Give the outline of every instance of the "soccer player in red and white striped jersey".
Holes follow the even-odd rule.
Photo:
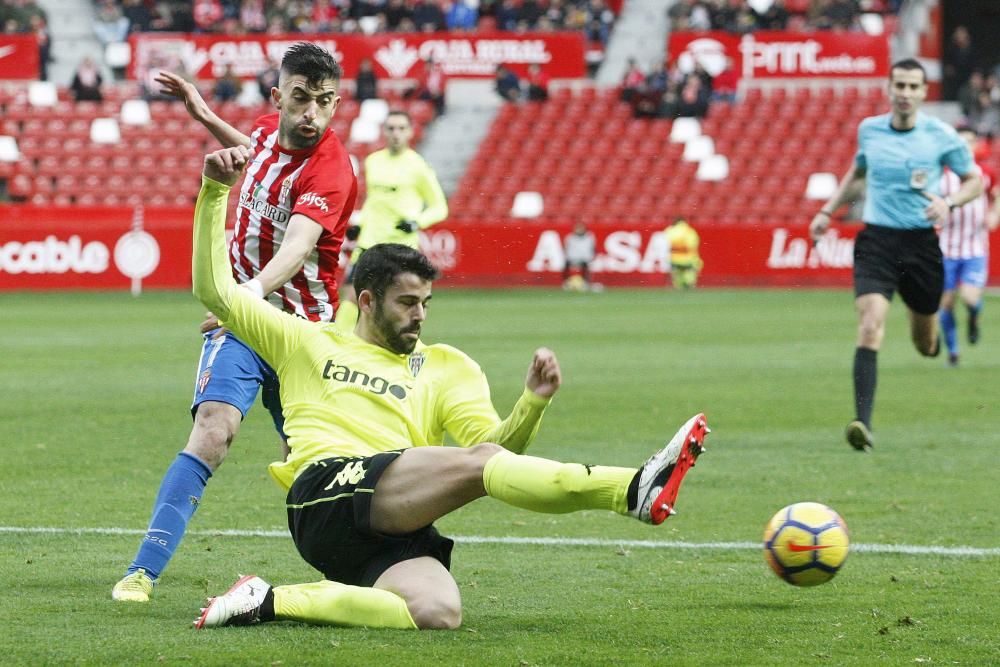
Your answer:
[[[226,147],[248,146],[252,156],[239,195],[230,258],[235,279],[253,294],[288,312],[312,321],[332,322],[338,305],[337,263],[344,236],[357,194],[357,182],[347,151],[328,127],[339,102],[341,68],[328,51],[305,41],[291,46],[283,56],[278,86],[271,91],[271,100],[278,112],[258,119],[249,138],[211,112],[193,85],[165,71],[156,78],[165,93],[182,99],[190,113]],[[277,375],[251,348],[223,328],[210,316],[196,379],[192,414],[195,422],[188,443],[163,477],[146,535],[124,578],[115,585],[111,596],[118,601],[148,602],[152,587],[175,552],[213,472],[220,465],[258,393],[263,388],[263,403],[270,411],[279,434],[285,442]]]
[[[959,348],[954,308],[957,293],[966,307],[968,314],[967,338],[970,344],[977,343],[980,335],[979,318],[988,269],[989,233],[997,227],[1000,215],[1000,188],[991,169],[982,163],[977,163],[983,183],[983,194],[963,206],[955,207],[939,230],[940,244],[944,259],[944,287],[939,314],[951,366],[957,366],[959,361]],[[952,195],[961,187],[960,178],[947,169],[942,175],[941,186],[942,197]],[[972,128],[959,128],[959,134],[968,143],[975,156],[978,143],[978,135]]]

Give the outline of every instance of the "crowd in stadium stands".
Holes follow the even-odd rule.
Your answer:
[[[502,65],[498,66],[495,75],[495,90],[502,99],[509,102],[518,102],[522,101],[535,102],[546,101],[549,97],[549,86],[550,78],[541,68],[538,64],[532,64],[526,77],[522,81],[513,71]]]
[[[746,33],[761,30],[861,30],[860,17],[863,12],[897,12],[903,0],[775,0],[763,11],[756,10],[748,0],[678,0],[667,9],[673,30],[717,30],[740,33]]]
[[[169,31],[235,34],[252,33],[398,32],[469,31],[497,29],[507,31],[525,31],[582,30],[593,42],[606,43],[616,16],[602,0],[418,0],[179,0],[96,0],[98,18],[95,27],[104,37],[118,37],[131,31]],[[1,0],[7,4],[25,0]]]
[[[730,63],[727,69],[714,78],[698,62],[691,72],[684,73],[676,62],[664,62],[647,76],[634,58],[629,60],[622,86],[621,99],[631,104],[635,117],[659,118],[696,117],[701,118],[707,115],[710,103],[715,99],[732,103],[735,98],[737,80]]]

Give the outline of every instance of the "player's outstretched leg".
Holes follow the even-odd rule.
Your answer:
[[[194,623],[195,629],[256,624],[262,621],[262,609],[264,613],[264,620],[273,619],[273,594],[272,587],[260,577],[251,575],[242,577],[225,594],[209,599],[207,606],[201,610],[201,615]],[[265,605],[270,608],[265,610]]]
[[[980,338],[980,331],[979,316],[982,306],[982,299],[974,304],[967,304],[968,322],[967,337],[969,344],[976,345]]]
[[[418,629],[404,599],[391,591],[372,587],[352,586],[326,580],[312,583],[273,587],[259,576],[243,576],[223,595],[211,598],[193,623],[196,629],[251,625],[278,620],[291,620],[317,625],[405,629]]]
[[[644,522],[658,525],[677,512],[674,507],[680,486],[688,470],[695,465],[697,457],[705,451],[704,439],[710,431],[704,414],[699,413],[687,421],[677,432],[665,447],[648,459],[640,469],[629,491],[630,515]],[[636,489],[634,506],[632,500],[632,489]]]

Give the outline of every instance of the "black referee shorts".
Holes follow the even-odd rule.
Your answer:
[[[898,229],[868,224],[856,237],[854,248],[854,265],[853,272],[856,297],[873,293],[881,294],[891,300],[896,289],[909,309],[919,314],[930,315],[937,312],[943,290],[944,277],[943,260],[936,232],[932,229]]]
[[[371,503],[376,483],[384,471],[402,452],[390,451],[363,458],[331,458],[311,464],[296,480],[289,491],[286,503],[289,527],[294,542],[302,558],[330,580],[350,585],[371,586],[383,572],[396,563],[423,556],[434,557],[449,569],[453,541],[444,537],[431,525],[406,535],[388,536],[373,532],[370,521]]]

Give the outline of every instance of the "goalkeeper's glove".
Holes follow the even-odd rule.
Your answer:
[[[359,236],[360,232],[360,225],[349,225],[346,230],[345,235],[345,239],[352,241],[356,240]]]
[[[414,221],[406,220],[402,220],[396,225],[396,229],[397,229],[406,233],[411,233],[416,230],[418,226]]]

